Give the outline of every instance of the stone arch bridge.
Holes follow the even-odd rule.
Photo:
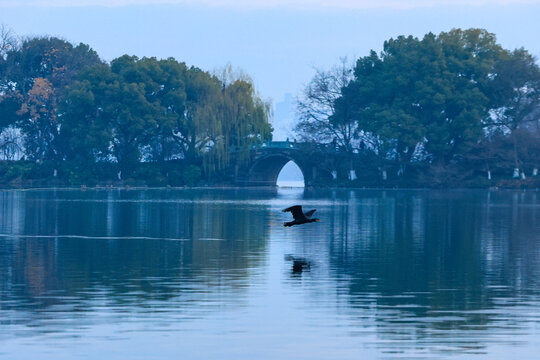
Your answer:
[[[267,142],[251,149],[251,153],[250,160],[246,166],[235,168],[235,181],[238,185],[249,186],[275,186],[280,172],[284,165],[291,161],[297,164],[302,172],[306,186],[311,186],[319,184],[329,183],[338,176],[340,166],[343,161],[343,153],[331,144],[318,144],[283,141],[274,141],[272,142]]]

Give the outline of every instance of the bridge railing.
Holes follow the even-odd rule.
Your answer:
[[[255,150],[253,151],[268,149],[287,149],[319,151],[330,153],[341,153],[345,151],[342,148],[333,143],[320,143],[304,142],[290,141],[268,141],[257,145],[253,145],[249,148],[241,148],[231,147],[230,151],[234,152],[250,150]]]
[[[260,144],[255,148],[260,149],[266,149],[264,148],[273,149],[285,149],[312,150],[316,150],[326,152],[343,152],[344,150],[335,143],[317,143],[307,142],[285,141],[271,141]]]
[[[269,141],[261,144],[256,147],[259,148],[274,148],[278,149],[293,148],[298,147],[298,143],[294,142],[286,141]]]

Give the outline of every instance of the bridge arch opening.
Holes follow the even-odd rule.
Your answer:
[[[305,180],[302,171],[298,165],[292,160],[290,160],[281,168],[276,183],[278,187],[305,187]]]
[[[262,157],[256,160],[250,168],[248,172],[247,182],[246,183],[251,186],[276,186],[277,184],[278,176],[286,164],[293,160],[296,166],[300,168],[304,183],[308,183],[308,179],[306,177],[310,177],[310,173],[306,174],[306,170],[302,164],[296,161],[288,154],[270,154],[270,155]]]

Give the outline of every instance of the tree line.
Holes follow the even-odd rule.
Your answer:
[[[248,152],[230,152],[231,148],[247,148],[271,138],[270,105],[258,96],[249,77],[227,66],[220,74],[213,74],[171,58],[161,59],[123,55],[109,62],[103,61],[95,51],[85,44],[76,45],[55,37],[35,37],[19,39],[6,27],[1,27],[0,40],[0,154],[6,160],[21,158],[46,170],[48,176],[56,176],[58,172],[78,183],[93,177],[103,168],[118,178],[135,176],[145,168],[144,164],[170,164],[156,173],[139,175],[143,177],[165,177],[180,168],[189,169],[196,179],[201,173],[208,178],[215,176],[232,164],[245,162]]]
[[[161,59],[123,55],[107,63],[87,44],[75,45],[62,39],[44,36],[20,39],[5,27],[0,27],[0,159],[21,161],[0,161],[0,180],[58,177],[72,183],[133,178],[154,181],[158,185],[194,184],[201,177],[214,181],[226,180],[227,169],[247,163],[250,155],[248,149],[271,138],[270,105],[258,96],[249,77],[228,67],[218,74],[205,71],[172,58]],[[482,29],[456,29],[436,35],[430,33],[421,38],[401,36],[385,41],[381,53],[373,51],[350,64],[345,59],[329,70],[319,70],[297,99],[298,121],[294,131],[298,140],[332,145],[342,150],[350,182],[346,185],[447,186],[493,186],[514,178],[524,182],[537,177],[540,157],[540,69],[533,56],[524,49],[507,50],[497,43],[495,35]]]
[[[329,70],[319,70],[298,98],[299,121],[295,129],[298,138],[308,141],[333,142],[356,160],[352,166],[360,178],[363,174],[384,181],[414,185],[467,185],[473,178],[480,185],[494,185],[495,178],[499,179],[537,177],[540,160],[540,69],[533,56],[524,49],[507,50],[497,43],[495,35],[482,29],[454,29],[437,35],[430,33],[421,38],[400,36],[384,42],[383,50],[379,53],[372,51],[351,65],[345,60]]]

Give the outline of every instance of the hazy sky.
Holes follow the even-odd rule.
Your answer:
[[[207,70],[212,70],[229,63],[249,73],[262,97],[279,103],[287,92],[295,95],[312,76],[314,67],[326,68],[336,63],[340,57],[354,58],[366,55],[370,49],[380,50],[384,40],[403,34],[421,36],[430,31],[436,33],[454,28],[480,27],[496,34],[499,42],[506,48],[524,47],[540,58],[540,0],[451,0],[378,0],[157,0],[0,0],[0,22],[11,28],[19,35],[50,35],[59,36],[76,43],[81,42],[90,44],[104,59],[109,60],[126,53],[141,56],[172,57]]]
[[[152,4],[150,5],[163,4],[200,5],[215,7],[232,7],[240,9],[266,9],[274,7],[284,7],[298,9],[329,8],[354,9],[379,8],[397,8],[434,7],[444,5],[500,5],[533,4],[539,2],[536,0],[380,0],[376,1],[370,0],[256,0],[145,0],[19,0],[15,1],[11,0],[1,0],[0,4],[6,7],[26,5],[39,6],[59,6],[63,7],[68,6],[74,7],[79,6],[98,5],[110,7],[114,7],[130,5]]]

